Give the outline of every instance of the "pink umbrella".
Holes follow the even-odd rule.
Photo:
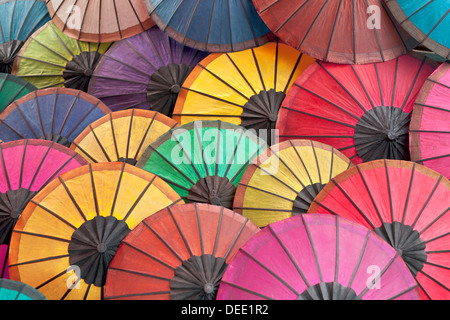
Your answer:
[[[7,255],[8,257],[8,245],[2,244],[4,245],[0,245],[0,278],[4,278],[9,279],[8,264]]]
[[[398,252],[372,231],[354,222],[337,216],[318,214],[296,216],[270,224],[255,235],[243,245],[231,261],[222,279],[217,296],[217,300],[245,300],[264,299],[287,300],[382,300],[393,299],[420,300],[417,284]]]

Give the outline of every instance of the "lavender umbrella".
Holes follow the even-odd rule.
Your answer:
[[[160,112],[168,116],[172,115],[174,105],[182,84],[195,65],[208,55],[208,53],[187,47],[171,39],[156,26],[146,31],[132,37],[118,41],[106,52],[99,62],[90,82],[88,92],[101,100],[114,111],[132,108],[148,109]]]

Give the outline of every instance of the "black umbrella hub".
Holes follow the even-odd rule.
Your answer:
[[[231,183],[229,179],[225,177],[215,176],[208,176],[198,180],[191,188],[187,197],[187,202],[194,202],[207,203],[222,206],[231,209],[233,205],[233,201],[236,191],[236,187]]]
[[[309,287],[302,293],[298,296],[297,300],[362,300],[355,292],[352,288],[344,286],[336,282],[322,282]]]
[[[18,40],[9,40],[8,42],[2,43],[0,45],[0,72],[3,73],[11,73],[13,66],[14,61],[17,55],[22,47],[24,43],[24,41]]]
[[[78,55],[75,55],[72,60],[67,63],[64,71],[63,72],[64,84],[66,88],[70,88],[87,92],[90,80],[99,61],[102,55],[96,51],[92,51],[88,52],[82,52]]]

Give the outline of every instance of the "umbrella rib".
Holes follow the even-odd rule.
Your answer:
[[[401,110],[404,111],[405,106],[411,93],[417,82],[417,80],[425,64],[427,58],[425,57],[424,57],[418,71],[410,88],[403,103],[401,107]]]
[[[374,278],[370,284],[370,285],[366,283],[366,287],[358,296],[358,297],[362,297],[368,290],[370,290],[373,285],[375,285],[375,283],[381,279],[381,278],[387,271],[399,255],[397,252],[394,256],[384,268],[376,277],[375,280]]]
[[[386,61],[383,50],[380,39],[380,34],[379,36],[378,30],[377,28],[373,28],[373,29],[375,32],[377,38],[377,42],[379,47],[380,53],[382,60],[382,61]],[[376,23],[375,20],[374,16],[371,12],[372,22],[372,24],[374,27]],[[371,7],[368,1],[368,0],[366,0],[367,8]]]
[[[266,193],[284,200],[294,203],[294,200],[290,199],[278,194],[271,192],[267,190],[262,189],[251,185],[245,184],[240,182],[239,185],[244,186],[244,187],[254,189],[261,192]],[[246,208],[244,207],[243,207],[244,209]]]
[[[16,108],[19,112],[21,116],[27,125],[28,127],[31,131],[36,139],[40,137],[35,133],[35,132],[31,126],[25,115],[21,109],[19,105],[16,104]]]
[[[70,137],[73,133],[78,127],[92,111],[97,108],[100,103],[100,101],[99,101],[94,105],[93,105],[91,109],[84,115],[72,129],[67,135],[67,137]],[[60,132],[61,133],[62,131],[62,127]]]
[[[450,13],[450,9],[448,9],[448,10],[440,19],[426,35],[422,42],[423,43],[429,38],[430,38],[431,33],[433,33],[433,32]]]
[[[110,216],[113,216],[116,203],[118,196],[119,191],[122,179],[125,168],[125,162],[123,162],[121,170],[118,181],[114,197],[113,202],[111,208]]]
[[[179,145],[192,168],[193,168],[199,179],[201,178],[201,176],[194,164],[191,158],[188,154],[183,146],[180,142],[175,133],[174,134],[174,130],[170,129],[169,132],[171,133],[172,139],[173,137],[178,145]],[[192,180],[188,178],[187,180],[193,184],[195,184]],[[158,154],[160,153],[154,149]],[[181,173],[181,172],[178,168],[177,170]],[[168,160],[166,161],[170,163]]]
[[[298,13],[304,6],[308,4],[310,0],[307,0],[303,3],[297,8],[292,13],[287,19],[274,30],[274,33],[278,33],[281,29],[285,27],[286,24]],[[270,9],[269,8],[270,6],[265,9],[264,10]],[[273,4],[275,4],[274,2]]]
[[[320,184],[324,184],[322,183],[322,179],[320,171],[320,167],[318,159],[314,145],[314,141],[311,141],[311,145],[313,150],[313,153],[314,155],[317,168],[318,176],[319,176],[319,180]],[[292,142],[291,143],[292,145]]]
[[[221,282],[222,283],[223,283],[230,286],[242,291],[246,292],[261,298],[268,300],[274,300],[274,299],[267,296],[261,294],[255,291],[245,288],[241,286],[239,286],[235,284],[233,284],[222,279]]]
[[[94,74],[96,75],[92,75],[96,78],[100,78],[109,80],[122,81],[130,83],[140,84],[143,85],[147,85],[147,83],[142,82],[129,79],[124,79],[113,77],[107,76],[103,76],[98,74]],[[108,97],[110,96],[105,96]]]
[[[76,56],[75,55],[68,47],[64,41],[63,41],[54,28],[53,24],[51,22],[49,25],[53,32],[57,38],[58,40],[63,46],[72,57]]]
[[[384,10],[391,23],[391,24],[395,29],[397,33],[397,34],[402,42],[404,47],[405,47],[405,50],[409,51],[409,49],[402,36],[401,33],[394,20],[391,16],[389,9],[387,8],[385,3],[382,2],[384,1],[379,0],[380,5]]]
[[[34,91],[35,93],[35,99],[34,97],[36,104],[36,110],[38,114],[39,123],[44,137],[46,136],[46,133],[44,125],[42,119],[41,112],[41,108],[40,106],[38,97],[36,91]]]
[[[21,230],[14,230],[14,232],[22,235],[26,235],[34,237],[49,239],[63,242],[70,243],[71,240],[53,236],[42,234],[30,232],[25,231]]]
[[[413,185],[413,181],[416,165],[416,164],[414,161],[413,164],[410,181],[408,189],[407,196],[405,203],[403,215],[401,223],[404,224],[405,219],[407,214],[407,209],[409,202],[411,191]]]
[[[130,43],[128,39],[123,39],[124,43],[130,48],[138,55],[155,71],[159,70],[148,60],[146,56],[139,51],[135,46]],[[153,41],[148,33],[148,32],[143,33],[145,34],[153,48],[154,48],[154,52],[156,52],[158,57],[161,61],[162,63],[162,59],[153,42]],[[109,54],[108,53],[107,57],[110,58]]]
[[[381,103],[382,107],[383,106],[385,105],[384,100],[383,90],[382,90],[381,86],[381,82],[379,73],[378,69],[378,65],[379,64],[375,63],[373,64],[377,80],[378,87],[380,95]]]
[[[217,135],[216,156],[215,171],[215,175],[218,175],[219,168],[219,164],[220,160],[219,161],[220,147],[221,127],[222,123],[221,121],[220,121],[219,120],[217,128],[218,130]]]
[[[120,268],[114,267],[111,266],[110,269],[111,270],[127,273],[140,276],[147,277],[164,281],[166,281],[170,282],[172,280],[169,278],[167,278],[159,276],[146,273],[142,272],[134,271]]]
[[[70,191],[61,177],[62,176],[58,176],[58,178],[60,182],[63,186],[66,192],[69,196],[72,202],[75,206],[78,211],[83,219],[86,221],[88,220],[82,211],[78,204],[75,200],[73,196]]]
[[[157,115],[157,112],[155,112],[152,117],[141,140],[136,152],[134,159],[137,159],[138,157],[138,155],[143,145],[143,144],[147,137],[149,131],[152,126],[155,119]],[[177,124],[173,125],[176,126]],[[173,129],[174,127],[170,128]]]
[[[450,109],[447,109],[439,107],[429,105],[416,102],[414,103],[418,106],[430,108],[445,112],[450,112]],[[449,88],[450,90],[450,87]]]
[[[56,67],[63,69],[66,67],[55,63],[47,62],[49,61],[44,61],[29,57],[25,56],[17,56],[20,57],[22,59],[31,60],[40,63]],[[23,76],[27,77],[26,76],[30,77],[34,75],[24,75]],[[49,75],[41,75],[46,77]],[[60,76],[60,74],[57,75]],[[22,77],[22,74],[21,76],[19,77]]]
[[[116,0],[113,0],[114,9],[116,20],[117,25],[117,29],[119,33],[119,37],[122,39],[123,38],[122,33],[122,32],[119,20],[117,7],[116,4]]]
[[[446,134],[450,133],[449,131],[445,131],[431,130],[417,130],[411,129],[410,132],[414,132],[427,133],[435,133]]]
[[[9,39],[12,39],[12,34],[13,18],[15,14],[15,12],[17,1],[14,1],[13,7],[11,15],[10,25],[9,26]]]
[[[416,162],[421,162],[434,160],[443,158],[448,157],[450,157],[450,154],[446,154],[444,155],[443,155],[427,158],[416,160]]]
[[[144,71],[143,70],[133,66],[130,64],[126,62],[113,57],[109,55],[108,54],[107,58],[119,63],[139,73],[148,77],[149,77],[149,73]],[[113,72],[115,73],[114,70]]]
[[[96,142],[102,151],[103,153],[106,157],[108,162],[111,162],[111,160],[109,156],[103,146],[99,140],[99,139],[95,133],[94,129],[92,127],[90,123],[89,126],[88,126],[94,137]]]
[[[142,254],[151,259],[162,265],[167,268],[173,271],[175,271],[175,268],[174,268],[161,260],[153,256],[139,248],[132,244],[126,241],[126,239],[125,239],[121,242],[125,245],[126,245]]]
[[[441,174],[435,185],[424,205],[411,226],[414,230],[414,227],[424,210],[425,208],[428,204],[431,198],[435,192],[437,188],[440,184],[441,181],[443,177]],[[419,234],[421,233],[420,231]]]
[[[328,59],[329,54],[330,50],[336,27],[338,18],[340,13],[343,0],[340,0],[339,4],[334,21],[332,30],[328,44],[325,57],[324,60],[327,61]]]
[[[298,151],[293,144],[291,140],[289,140],[289,142],[294,151],[302,164],[302,165],[306,172],[310,181],[311,186],[313,183],[312,179],[303,160]],[[288,169],[291,173],[297,180],[302,186],[305,190],[306,186],[294,173],[291,169],[291,168],[287,166],[287,165],[271,147],[271,150],[278,158]],[[308,192],[310,191],[306,189]]]
[[[258,94],[248,80],[240,69],[236,64],[227,51],[225,54],[231,62],[234,67],[238,72],[251,89],[253,91],[254,95],[256,95]]]
[[[244,228],[247,224],[249,220],[248,218],[245,218],[245,220],[241,225],[241,226],[239,230],[236,234],[235,237],[232,242],[228,248],[227,252],[226,252],[223,257],[225,260],[229,257],[228,256],[238,239],[241,235]]]
[[[71,112],[80,95],[81,91],[79,91],[75,97],[74,95],[74,100],[72,102],[66,114],[59,130],[59,134],[61,135],[64,127]],[[56,104],[56,97],[54,103]],[[54,106],[55,108],[57,107],[55,106]]]
[[[259,46],[255,32],[253,26],[251,22],[247,11],[243,2],[243,0],[239,1],[241,2],[242,8],[245,14],[247,22],[251,31],[255,43],[255,47]],[[232,38],[231,31],[231,14],[229,14],[230,24],[230,38]],[[228,3],[229,5],[229,1],[227,1]]]
[[[93,194],[95,207],[96,213],[98,217],[100,215],[98,203],[97,194],[94,179],[94,174],[92,168],[92,166],[89,162],[89,167],[91,182]]]
[[[167,207],[167,209],[178,231],[178,232],[183,240],[185,246],[188,251],[190,256],[193,256],[193,254],[190,247],[189,246],[183,233],[178,223],[175,218],[173,213],[170,207]]]
[[[50,178],[46,180],[46,182],[42,185],[46,185],[56,177],[62,169],[72,161],[77,155],[75,152],[63,165],[62,165],[56,170],[55,171]],[[32,183],[30,183],[30,187],[28,188],[32,188],[31,187],[34,182],[34,177]],[[53,141],[52,144],[53,146]]]
[[[125,158],[128,159],[129,157],[130,142],[133,129],[133,121],[134,113],[135,109],[132,109],[132,112],[130,117],[130,121],[127,138],[126,153],[126,154]]]
[[[145,194],[156,178],[158,176],[154,175],[150,181],[140,194],[139,196],[134,203],[128,212],[122,220],[124,221],[128,218],[139,202]],[[125,165],[125,162],[124,163]]]
[[[65,12],[67,13],[67,17],[66,18],[62,29],[60,30],[63,32],[64,32],[67,26],[67,24],[71,15],[72,11],[69,13],[70,12]],[[73,4],[73,8],[75,7],[79,7],[77,6],[78,0],[74,0],[76,1]],[[89,1],[87,1],[87,4],[85,9],[86,9],[89,3]]]
[[[439,81],[429,78],[426,80],[433,83],[433,84],[437,84],[447,89],[450,89],[450,86]],[[449,112],[450,110],[446,109],[442,109],[445,111]]]
[[[17,131],[12,127],[5,121],[1,119],[0,118],[0,123],[3,124],[12,131],[18,136],[23,139],[26,139],[26,137],[22,135],[22,134]]]
[[[28,188],[30,190],[41,168],[43,163],[47,157],[47,156],[52,148],[54,144],[53,140],[50,145],[47,149],[43,157],[39,163],[38,167],[36,169],[29,185]],[[24,164],[26,152],[26,148],[28,143],[28,140],[25,140],[23,155],[21,167],[20,180],[19,185],[21,188],[22,184],[23,166]]]
[[[319,274],[320,282],[323,282],[323,277],[322,272],[318,258],[317,254],[310,231],[309,231],[307,223],[306,223],[304,215],[300,215],[307,235],[309,240],[310,245],[314,255],[316,267]]]
[[[332,122],[355,129],[355,126],[350,124],[346,123],[336,120],[327,118],[314,114],[306,112],[301,110],[295,109],[288,107],[282,107],[284,108],[288,110],[289,110],[307,115],[324,120]]]
[[[190,17],[186,30],[183,36],[183,40],[182,45],[183,43],[183,51],[184,53],[185,43],[186,38],[187,40],[187,35],[191,26],[193,19],[197,11],[199,5],[201,1],[202,0],[198,0],[193,11],[191,16]],[[169,39],[169,47],[170,45],[170,37]],[[180,64],[181,62],[182,57],[180,60]]]
[[[3,152],[3,145],[4,144],[0,143],[0,154],[1,156],[3,169],[6,180],[7,181],[8,189],[11,190],[11,186],[8,173],[6,168],[5,159]]]
[[[78,144],[76,142],[72,142],[73,145],[78,149],[85,155],[95,163],[102,162],[100,161],[99,161],[92,156]],[[75,151],[79,153],[81,152],[77,151]]]
[[[15,267],[24,265],[37,263],[41,262],[45,262],[69,257],[69,255],[67,254],[65,255],[51,256],[39,259],[30,260],[16,263],[14,264],[10,264],[9,267]]]
[[[422,270],[418,271],[430,279],[437,284],[443,288],[448,291],[450,291],[450,288],[447,288],[445,285],[438,281],[434,278],[428,274],[426,273]],[[425,289],[424,291],[426,292]]]
[[[202,257],[205,254],[204,249],[203,241],[203,237],[200,220],[197,204],[198,203],[194,203],[195,212],[198,229],[199,241],[200,241],[201,253]]]
[[[118,150],[118,146],[117,144],[116,137],[114,127],[114,123],[112,117],[112,113],[109,114],[109,115],[111,130],[111,132],[113,140],[116,153],[116,154],[117,159],[121,159],[120,158]]]
[[[128,0],[129,3],[138,22],[141,27],[142,31],[145,31],[146,30],[142,22],[139,17],[139,15],[138,15],[134,6],[131,1],[132,0]]]
[[[213,15],[215,8],[216,0],[213,0],[211,12],[209,18],[209,22],[208,26],[207,37],[205,43],[204,51],[208,51],[208,49],[210,34],[212,25]],[[231,42],[231,48],[232,50],[233,45]],[[183,44],[185,40],[186,39],[183,39]]]
[[[290,88],[290,84],[293,79],[295,73],[300,63],[303,56],[303,53],[300,53],[295,64],[296,65],[294,65],[288,80],[286,83],[286,85],[283,91],[284,94],[287,94],[288,89]],[[279,39],[277,37],[277,51],[278,49],[278,43]],[[296,80],[295,78],[294,81]],[[295,82],[294,83],[295,85]]]
[[[371,104],[372,108],[374,108],[376,107],[371,97],[368,92],[366,87],[363,84],[361,78],[357,72],[354,66],[355,65],[350,65],[350,66],[358,80],[361,87],[365,93],[368,99]],[[366,112],[367,110],[361,106],[360,106],[363,112]],[[358,117],[357,117],[358,119],[360,118]]]
[[[339,138],[352,139],[355,137],[351,136],[347,136],[331,135],[279,135],[279,137],[285,137],[302,138]]]
[[[251,48],[252,56],[254,60],[255,65],[257,69],[258,74],[264,91],[267,91],[262,74],[258,61],[258,60],[255,53],[254,48]]]
[[[194,129],[194,135],[198,136],[197,137],[197,140],[199,144],[199,147],[201,152],[203,165],[204,165],[205,171],[207,176],[210,176],[209,170],[204,157],[204,152],[202,143],[200,138],[200,134],[198,133],[198,129],[196,125],[196,123],[195,121],[193,125]],[[199,177],[200,179],[200,176]]]
[[[143,224],[162,242],[172,253],[182,264],[183,260],[177,253],[163,237],[159,234],[144,220],[143,219]]]
[[[216,256],[217,245],[218,243],[220,232],[222,224],[222,220],[223,216],[224,207],[221,207],[220,210],[220,212],[218,224],[216,231],[216,235],[214,243],[214,246],[212,254],[214,256]]]
[[[391,222],[394,222],[394,213],[392,199],[392,195],[390,183],[389,172],[388,168],[387,161],[388,160],[384,159],[384,164],[386,175],[388,191],[389,201],[390,205],[391,217]]]
[[[239,137],[234,149],[233,153],[230,158],[228,162],[227,160],[227,168],[224,174],[224,176],[227,176],[228,173],[232,163],[237,151],[239,145],[242,138],[244,134],[244,131],[242,130]]]
[[[36,2],[35,0],[32,5],[29,8],[26,14],[23,18],[21,22],[21,27],[20,25],[19,32],[17,34],[17,38],[19,39],[21,34],[26,21],[27,21],[29,17],[32,10],[33,9]],[[13,14],[12,17],[14,16]],[[16,5],[16,2],[15,3]],[[12,22],[12,19],[11,20]]]
[[[400,297],[405,294],[414,290],[417,288],[418,288],[418,284],[414,284],[416,285],[409,287],[411,288],[406,289],[395,295],[391,297],[385,299],[388,300],[394,300],[399,297]]]
[[[210,95],[206,93],[201,92],[190,88],[183,87],[181,88],[198,94],[199,94],[215,100],[229,104],[235,106],[242,108],[243,108],[243,106],[233,102],[228,101],[224,99]],[[173,114],[176,115],[184,115],[182,114]],[[198,114],[195,115],[199,116]],[[205,115],[200,115],[203,116]],[[223,115],[218,115],[221,116]]]
[[[356,274],[361,264],[365,251],[367,247],[369,237],[371,233],[370,229],[369,231],[368,229],[367,232],[361,252],[358,259],[357,265],[356,265],[352,275],[347,286],[348,287],[350,288],[356,276]]]
[[[420,234],[421,234],[425,231],[435,223],[447,213],[450,209],[450,208],[449,206],[446,210],[437,217],[427,226],[422,229],[419,233]]]
[[[327,5],[329,1],[330,0],[326,0],[318,13],[315,17],[313,21],[310,25],[302,40],[298,46],[297,45],[297,50],[300,50],[304,42],[308,36],[314,25],[317,21],[319,17],[322,13],[324,9]]]
[[[236,178],[241,174],[241,172],[245,170],[250,162],[254,159],[263,148],[261,145],[259,145],[258,150],[250,157],[249,158],[246,162],[237,172],[232,178],[230,181],[232,184]]]

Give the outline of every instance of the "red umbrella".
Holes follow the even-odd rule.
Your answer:
[[[296,300],[380,300],[395,299],[420,300],[417,284],[397,252],[372,231],[360,225],[343,218],[320,214],[299,215],[270,224],[242,246],[231,262],[223,277],[217,296],[217,300],[254,300],[259,299]]]
[[[390,160],[378,160],[358,165],[342,173],[331,180],[316,197],[307,213],[325,213],[334,214],[355,221],[373,230],[397,250],[418,282],[423,299],[450,299],[450,278],[449,274],[450,264],[450,209],[449,205],[450,193],[450,181],[443,176],[432,170],[416,163],[408,161]]]
[[[439,172],[450,179],[450,74],[450,63],[444,63],[427,79],[416,101],[412,114],[410,129],[410,140],[411,160],[419,163]]]
[[[410,115],[416,98],[425,80],[435,69],[435,63],[425,58],[420,60],[408,54],[387,62],[362,65],[340,65],[316,61],[298,78],[288,93],[281,107],[277,124],[281,141],[292,139],[312,139],[335,147],[355,163],[383,158],[409,160],[409,131]]]

